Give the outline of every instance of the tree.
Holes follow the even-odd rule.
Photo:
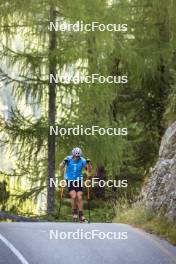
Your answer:
[[[48,214],[52,214],[54,212],[55,198],[55,190],[54,185],[50,186],[50,179],[55,179],[55,137],[53,134],[51,137],[48,131],[48,185],[47,206],[47,210]],[[50,126],[55,126],[56,118],[56,84],[53,80],[49,85],[49,95],[48,118],[48,122]],[[57,72],[56,71],[57,64],[56,57],[54,54],[56,50],[57,46],[56,33],[55,31],[51,31],[49,37],[50,37],[49,42],[49,74],[51,74],[56,77]],[[56,22],[56,11],[52,5],[50,8],[50,21]]]
[[[83,1],[79,0],[73,1],[69,0],[56,2],[47,0],[33,1],[5,1],[1,7],[0,27],[1,40],[0,60],[5,62],[0,69],[0,79],[4,86],[12,90],[18,104],[22,104],[26,98],[25,108],[19,107],[13,108],[8,120],[1,119],[1,129],[3,133],[5,142],[13,151],[18,158],[13,175],[17,175],[21,179],[28,179],[31,189],[19,196],[23,201],[31,197],[36,197],[42,192],[47,193],[47,214],[54,214],[55,190],[54,186],[49,186],[50,179],[55,177],[55,171],[59,162],[73,146],[78,145],[82,147],[84,151],[94,162],[94,167],[103,176],[111,179],[128,178],[132,186],[142,181],[145,173],[153,163],[157,153],[159,141],[164,127],[163,117],[171,90],[170,85],[173,81],[170,74],[170,69],[174,68],[172,61],[175,39],[174,28],[168,26],[174,24],[174,15],[175,5],[172,0],[162,1],[144,1],[132,0],[118,1],[111,5],[105,1],[99,0]],[[124,33],[114,32],[96,32],[48,31],[49,21],[65,21],[69,23],[98,21],[105,24],[112,23],[128,23],[128,32]],[[79,124],[86,126],[98,125],[102,127],[111,127],[128,128],[128,136],[87,136],[49,135],[49,126],[73,127]],[[66,73],[73,77],[79,73],[83,75],[90,75],[94,73],[106,76],[110,75],[115,76],[128,75],[128,84],[104,84],[96,83],[92,84],[80,83],[79,84],[50,81],[50,73],[55,79],[57,74],[61,76]],[[17,48],[14,47],[15,37],[21,41],[21,46],[17,43]],[[30,113],[25,111],[27,106]],[[10,71],[17,73],[12,75]]]
[[[5,210],[7,201],[8,201],[9,197],[9,191],[7,191],[7,184],[5,180],[1,182],[0,183],[0,202],[2,205],[1,210]]]

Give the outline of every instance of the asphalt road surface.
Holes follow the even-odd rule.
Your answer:
[[[56,223],[6,223],[0,222],[0,264],[70,264],[144,264],[176,264],[176,248],[165,241],[125,224],[102,224]]]

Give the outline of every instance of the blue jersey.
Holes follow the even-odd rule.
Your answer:
[[[77,160],[75,160],[74,161],[73,156],[67,156],[66,161],[67,159],[67,164],[65,176],[65,179],[73,181],[71,180],[82,180],[83,176],[83,173],[82,172],[84,168],[85,168],[87,164],[87,160],[82,157]]]

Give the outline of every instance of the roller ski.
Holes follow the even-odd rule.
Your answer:
[[[79,219],[80,223],[88,223],[88,221],[84,216],[82,211],[80,211],[79,214]]]

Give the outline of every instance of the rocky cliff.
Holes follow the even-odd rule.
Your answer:
[[[151,176],[148,182],[142,191],[142,199],[145,204],[148,208],[154,212],[163,214],[169,218],[176,219],[176,122],[174,122],[166,131],[165,135],[163,137],[160,148],[159,153],[159,158],[155,166],[151,171]]]

